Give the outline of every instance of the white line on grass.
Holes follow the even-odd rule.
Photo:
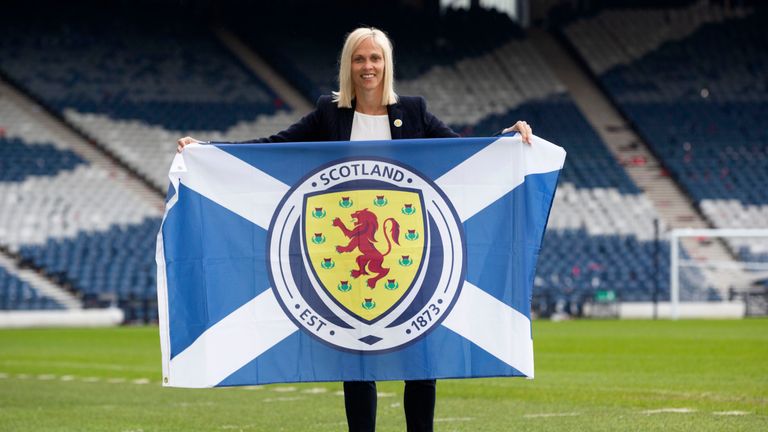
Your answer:
[[[454,422],[471,421],[475,419],[471,417],[450,417],[448,418],[435,418],[434,421],[437,422]]]
[[[692,413],[697,411],[695,409],[687,408],[660,408],[662,409],[646,410],[641,412],[644,414],[648,414],[648,415],[652,414],[673,413]]]
[[[565,413],[544,413],[526,414],[522,417],[527,418],[541,418],[558,417],[562,417],[577,416],[582,414],[578,412],[567,412]]]
[[[293,387],[290,386],[286,387],[275,387],[271,389],[273,391],[282,393],[287,392],[291,392],[296,391],[296,387]]]
[[[251,386],[244,386],[240,387],[241,389],[246,390],[252,391],[257,390],[263,390],[264,388],[263,386],[259,385],[253,385]]]
[[[45,381],[49,380],[53,380],[57,378],[57,376],[53,374],[41,374],[36,376],[37,379]],[[133,384],[141,385],[148,384],[152,381],[145,378],[140,378],[129,381]],[[127,379],[123,378],[111,378],[106,380],[107,383],[118,384],[127,382]],[[72,375],[63,375],[58,378],[64,382],[73,381],[78,377]],[[85,377],[80,379],[84,382],[97,382],[101,381],[101,378],[97,377]],[[27,379],[32,376],[28,374],[17,374],[16,377],[20,379]],[[0,378],[8,378],[8,375],[4,373],[0,373]]]
[[[723,416],[741,416],[750,414],[750,412],[742,411],[720,411],[719,412],[715,412],[711,413],[714,415]]]
[[[38,374],[36,378],[43,381],[54,380],[58,378],[56,374]],[[133,384],[142,385],[151,383],[151,380],[144,378],[140,378],[129,381]],[[128,380],[124,378],[110,378],[105,381],[112,384],[126,383]],[[71,375],[63,375],[57,379],[65,382],[73,381],[79,377]],[[84,382],[97,382],[101,381],[101,378],[97,377],[81,377],[80,380]],[[15,378],[22,379],[28,379],[32,377],[30,374],[17,374]],[[10,376],[5,373],[0,373],[0,378],[7,378]]]
[[[383,398],[395,397],[397,393],[382,392],[378,392],[377,395],[378,397]],[[344,396],[344,391],[342,390],[337,391],[331,394],[338,396]]]
[[[304,397],[296,396],[294,397],[285,397],[267,398],[262,400],[262,402],[285,402],[301,400],[305,399]]]
[[[393,408],[397,408],[401,406],[401,403],[397,402],[395,403],[390,404],[390,407]]]
[[[202,401],[198,402],[176,402],[169,404],[172,406],[184,408],[194,407],[201,406],[214,406],[214,403],[211,401]]]
[[[70,362],[42,360],[4,360],[3,364],[15,364],[25,366],[35,365],[36,366],[52,366],[58,368],[96,369],[119,371],[135,371],[154,372],[153,368],[117,365],[116,364],[94,363]]]
[[[301,391],[302,393],[311,394],[322,394],[327,393],[328,390],[326,388],[318,387],[315,387],[311,388],[305,389]]]
[[[9,376],[5,373],[0,373],[0,379],[4,379],[8,377]]]

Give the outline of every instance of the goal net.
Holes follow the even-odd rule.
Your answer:
[[[672,318],[678,318],[680,301],[710,301],[714,300],[735,301],[742,300],[746,303],[748,315],[765,315],[768,311],[768,229],[680,229],[671,231],[670,242],[670,296]]]

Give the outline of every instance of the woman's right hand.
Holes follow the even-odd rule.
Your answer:
[[[200,141],[191,137],[187,136],[188,137],[181,138],[177,140],[177,153],[181,153],[186,145],[194,143],[202,143],[202,141]]]

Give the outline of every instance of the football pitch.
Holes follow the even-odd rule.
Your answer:
[[[438,381],[436,431],[676,430],[681,431],[768,430],[768,319],[749,319],[734,321],[600,321],[534,322],[536,379],[503,378]],[[150,326],[107,329],[60,329],[0,330],[0,431],[345,431],[346,427],[340,383],[283,384],[252,387],[195,390],[162,388],[160,384],[160,359],[157,327]],[[402,403],[403,382],[383,382],[379,384],[378,431],[405,431]]]

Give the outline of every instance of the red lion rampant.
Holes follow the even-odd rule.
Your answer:
[[[332,221],[333,226],[340,228],[344,235],[351,240],[346,246],[336,246],[336,252],[341,253],[351,252],[357,249],[363,254],[355,258],[358,268],[351,271],[351,276],[356,279],[361,275],[377,274],[367,280],[368,287],[373,289],[378,281],[389,273],[390,269],[382,266],[384,258],[392,251],[392,245],[386,229],[386,223],[391,222],[390,235],[395,244],[399,245],[399,236],[400,226],[394,218],[387,218],[383,223],[384,235],[388,245],[387,251],[383,254],[377,250],[374,244],[376,241],[375,236],[379,226],[377,216],[366,208],[350,214],[355,220],[355,225],[352,230],[348,229],[338,216]]]

